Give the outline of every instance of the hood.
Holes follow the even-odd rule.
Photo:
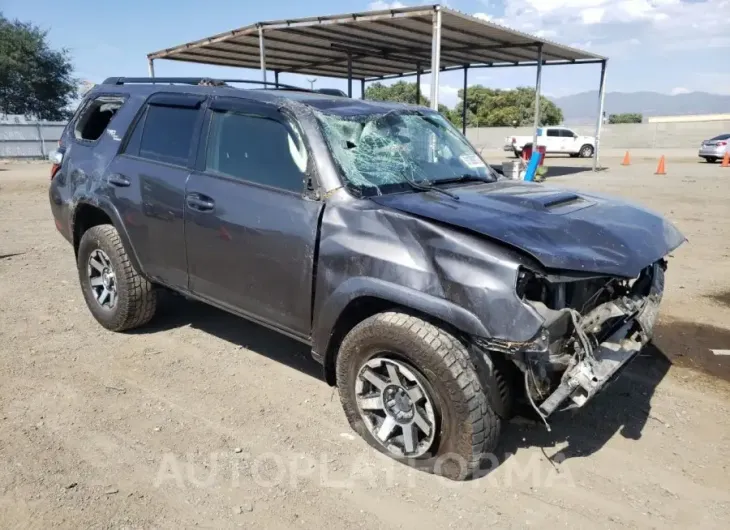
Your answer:
[[[377,204],[421,217],[470,230],[526,252],[540,262],[545,268],[579,271],[623,277],[637,277],[644,268],[665,256],[684,242],[685,238],[675,227],[660,215],[621,200],[529,183],[502,180],[489,184],[451,189],[460,197],[458,201],[434,192],[417,192],[377,196],[370,199]]]

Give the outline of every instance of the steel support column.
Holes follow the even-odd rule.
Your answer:
[[[533,152],[537,152],[538,140],[538,129],[540,126],[540,110],[541,82],[543,62],[543,46],[541,43],[538,47],[538,56],[536,80],[535,110],[534,122],[533,145]]]
[[[463,96],[462,123],[462,132],[465,136],[467,125],[467,98],[468,76],[468,65],[464,65],[464,73]]]
[[[595,149],[593,163],[593,171],[595,172],[600,167],[599,162],[600,138],[602,128],[605,98],[605,90],[606,76],[607,60],[603,60],[601,64],[601,72],[599,94],[599,106],[595,137]]]
[[[275,87],[278,88],[279,86],[279,71],[275,69],[274,73]]]
[[[365,100],[365,91],[366,89],[365,84],[365,80],[363,77],[361,80],[361,99],[364,100]]]
[[[431,66],[431,108],[438,111],[439,85],[440,61],[441,51],[441,37],[442,15],[440,6],[435,6],[433,14],[432,49]]]
[[[265,54],[265,45],[263,27],[259,26],[258,30],[259,34],[259,40],[260,62],[260,67],[262,74],[262,79],[265,84],[267,81],[266,65]]]
[[[416,104],[419,105],[421,104],[421,67],[420,63],[417,63],[416,78]]]
[[[352,54],[348,51],[347,58],[348,83],[348,97],[352,99]]]
[[[154,59],[148,59],[148,73],[149,77],[153,78],[155,77],[154,64]]]

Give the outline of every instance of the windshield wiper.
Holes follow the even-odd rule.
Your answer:
[[[438,179],[432,182],[434,185],[454,183],[458,183],[470,181],[478,181],[490,183],[493,183],[495,180],[488,177],[478,175],[468,174],[463,174],[463,175],[442,179]]]
[[[416,181],[406,177],[406,183],[408,183],[413,189],[423,191],[435,191],[450,197],[455,200],[460,200],[459,196],[447,190],[434,186],[434,184],[428,180]]]

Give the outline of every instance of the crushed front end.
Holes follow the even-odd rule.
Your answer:
[[[524,302],[532,306],[545,320],[542,330],[531,342],[519,343],[489,339],[477,339],[477,345],[483,350],[500,353],[515,363],[523,373],[527,398],[543,419],[559,409],[582,407],[616,377],[619,372],[634,358],[651,338],[664,288],[665,260],[660,260],[644,269],[636,279],[599,276],[545,275],[523,269],[518,276],[517,292]]]

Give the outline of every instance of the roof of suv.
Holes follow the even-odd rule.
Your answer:
[[[241,89],[230,85],[216,86],[189,84],[155,83],[151,82],[141,83],[112,83],[106,82],[95,87],[92,92],[138,94],[149,95],[160,92],[214,95],[239,98],[275,104],[286,104],[286,102],[296,102],[324,112],[345,115],[377,114],[399,109],[426,108],[402,103],[364,100],[326,94],[303,89],[299,91],[294,87],[287,87],[283,89]],[[116,79],[111,77],[108,81]]]

